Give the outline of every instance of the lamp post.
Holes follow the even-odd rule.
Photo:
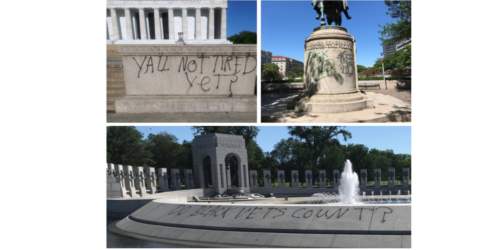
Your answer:
[[[387,87],[385,75],[384,63],[383,52],[380,53],[380,54],[382,58],[381,59],[382,66],[383,70],[383,76],[384,80],[385,88],[387,91]]]

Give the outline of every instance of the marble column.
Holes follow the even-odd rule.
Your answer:
[[[125,17],[126,23],[125,21],[126,27],[127,36],[126,39],[129,40],[133,40],[132,22],[131,21],[130,9],[129,8],[125,8]]]
[[[200,8],[196,8],[196,33],[195,38],[196,40],[200,40],[201,38],[201,10]]]
[[[209,39],[212,40],[214,39],[214,8],[210,8],[209,11]]]
[[[141,40],[148,40],[147,35],[147,33],[145,21],[145,13],[143,8],[139,8],[139,16],[140,30]]]
[[[175,41],[175,34],[174,17],[174,13],[172,8],[169,8],[168,11],[168,22],[169,36],[169,40],[171,40]]]
[[[226,20],[226,8],[222,8],[221,19],[221,39],[224,40],[226,39],[226,32],[227,34],[226,27],[227,29]]]
[[[188,27],[187,12],[187,8],[183,8],[182,11],[182,25],[183,39],[186,41],[188,38]]]
[[[118,21],[116,13],[116,9],[115,8],[111,8],[110,10],[111,14],[111,18],[112,26],[113,35],[111,39],[112,40],[119,40],[120,38],[119,32]]]
[[[154,8],[154,17],[155,35],[155,40],[161,40],[161,34],[160,17],[160,13],[159,8]]]

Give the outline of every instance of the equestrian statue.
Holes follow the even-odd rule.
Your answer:
[[[318,21],[321,17],[321,26],[326,25],[325,20],[325,15],[329,26],[334,22],[336,26],[341,26],[342,20],[341,13],[343,12],[347,19],[351,19],[351,16],[349,16],[348,11],[347,0],[334,1],[330,0],[312,0],[312,4],[318,15],[316,18]]]

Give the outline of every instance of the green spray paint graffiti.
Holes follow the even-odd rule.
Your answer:
[[[335,61],[332,59],[324,59],[329,56],[325,53],[329,52],[327,50],[320,52],[309,52],[308,57],[307,64],[308,62],[307,69],[312,64],[310,63],[315,63],[311,70],[311,76],[314,81],[318,81],[324,78],[328,77],[335,76],[340,78],[340,85],[343,85],[344,79],[340,74],[336,72],[335,67]]]

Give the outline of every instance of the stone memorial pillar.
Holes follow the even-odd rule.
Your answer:
[[[306,187],[308,188],[312,188],[313,186],[314,176],[313,178],[312,170],[305,170]]]
[[[157,176],[153,167],[145,167],[146,179],[146,189],[150,191],[149,192],[150,194],[154,194],[157,193],[156,188],[156,182]]]
[[[195,39],[200,40],[202,39],[201,34],[201,8],[196,8],[196,16],[195,20],[196,32]]]
[[[159,175],[158,174],[159,180],[159,189],[163,191],[162,192],[168,191],[169,189],[169,177],[167,173],[167,169],[165,168],[160,168]]]
[[[326,176],[326,170],[319,170],[319,184],[320,188],[326,188],[327,179]]]
[[[161,37],[162,35],[160,23],[160,12],[159,8],[154,8],[154,17],[155,35],[155,40],[159,40],[163,39]]]
[[[139,192],[140,196],[143,197],[147,195],[146,184],[145,182],[146,178],[143,168],[144,167],[139,166],[135,166],[137,167],[134,167],[134,172],[136,176],[135,181],[134,179],[136,188]]]
[[[272,187],[272,178],[271,171],[269,170],[264,170],[264,187]]]
[[[258,187],[258,174],[257,170],[251,170],[249,171],[250,177],[250,187]]]
[[[388,187],[390,188],[394,188],[395,184],[395,169],[393,168],[389,168],[388,171]]]
[[[403,188],[408,188],[410,186],[409,183],[410,177],[410,173],[409,168],[403,168],[402,179],[402,184]]]
[[[214,25],[214,17],[215,13],[214,12],[214,8],[209,8],[209,39],[212,40],[214,39],[215,26]]]
[[[337,113],[353,111],[365,109],[369,107],[373,108],[373,101],[368,101],[367,97],[359,92],[357,85],[357,70],[356,59],[355,40],[343,27],[327,25],[314,28],[312,35],[306,38],[304,60],[304,83],[305,91],[302,98],[295,107],[295,111],[304,112],[329,113]]]
[[[140,32],[140,36],[141,40],[148,40],[146,28],[145,19],[145,15],[144,10],[143,8],[139,8],[139,16]]]
[[[375,169],[374,175],[375,177],[375,183],[374,187],[376,188],[380,188],[381,186],[381,169]]]
[[[194,188],[194,184],[193,179],[192,169],[184,169],[184,178],[185,188],[189,189],[193,189]]]
[[[116,9],[114,8],[110,8],[112,24],[112,29],[113,33],[112,40],[115,41],[120,39],[118,17],[117,19]]]
[[[187,12],[187,8],[182,8],[182,29],[184,40],[188,40],[188,25]]]
[[[128,191],[131,198],[137,198],[141,196],[137,194],[135,183],[135,181],[136,175],[132,166],[128,165],[125,165],[124,167],[125,179],[125,185]]]
[[[333,187],[334,189],[338,189],[338,187],[340,184],[340,178],[341,178],[339,170],[333,170],[333,180],[332,178]]]
[[[114,168],[116,175],[116,181],[120,183],[120,193],[122,198],[127,198],[131,197],[127,194],[127,188],[125,182],[125,176],[123,168],[123,166],[118,164],[114,164]]]
[[[175,32],[174,19],[173,14],[174,16],[173,8],[169,8],[168,11],[168,23],[169,35],[169,39],[167,40],[174,41],[175,41]]]
[[[277,171],[278,177],[278,187],[286,187],[286,183],[285,172],[284,170],[279,170]]]
[[[107,179],[106,183],[107,183],[106,189],[107,193],[107,198],[122,198],[120,192],[120,184],[116,177],[117,175],[113,164],[109,163],[107,165]]]
[[[172,189],[177,190],[181,190],[181,176],[179,172],[179,169],[171,169],[171,176],[170,174],[171,179]]]
[[[129,40],[133,40],[133,35],[132,24],[131,20],[130,9],[129,8],[125,8],[125,20],[127,36],[126,39]]]
[[[297,170],[292,170],[291,173],[291,187],[299,187],[299,171]]]
[[[221,13],[221,35],[220,39],[225,40],[226,38],[226,32],[227,34],[226,25],[227,27],[226,20],[226,8],[222,8]]]
[[[365,169],[361,169],[360,172],[360,188],[366,188],[367,186],[367,170]]]

